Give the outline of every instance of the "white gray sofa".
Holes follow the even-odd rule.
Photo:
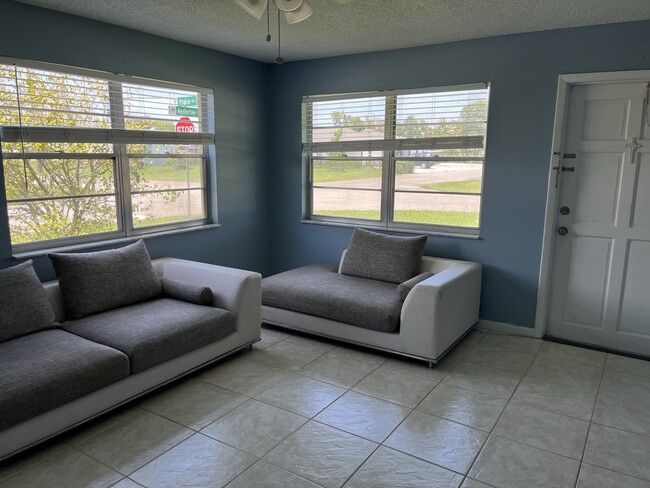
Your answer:
[[[262,322],[394,353],[426,361],[433,365],[478,322],[482,266],[473,262],[421,256],[414,277],[401,284],[343,274],[347,255],[344,250],[339,266],[323,265],[309,265],[262,279]]]
[[[32,395],[34,402],[47,402],[56,395],[59,405],[23,420],[24,413],[14,412],[18,423],[7,420],[0,434],[0,461],[27,448],[117,407],[178,378],[252,344],[260,339],[260,287],[261,277],[258,273],[172,258],[162,258],[152,262],[157,276],[211,288],[213,295],[212,307],[196,305],[193,312],[191,303],[181,304],[178,312],[164,320],[166,307],[174,309],[169,298],[158,298],[86,317],[94,322],[83,331],[83,319],[66,322],[66,308],[58,281],[43,283],[45,294],[54,311],[55,320],[60,324],[0,342],[0,397],[4,398],[5,412],[9,412],[13,399]],[[145,339],[132,336],[126,326],[121,335],[121,343],[113,348],[105,342],[117,339],[101,335],[110,329],[110,322],[130,321],[129,317],[137,317],[131,325],[155,326],[166,319],[171,329],[188,318],[195,321],[194,337],[185,340],[177,330],[165,340],[160,340],[150,333]],[[207,337],[202,337],[206,332],[205,316],[216,326]],[[148,325],[146,313],[153,314],[155,308],[160,317]],[[48,367],[52,374],[51,380],[36,376],[49,374]],[[97,336],[82,337],[92,329]],[[57,376],[57,367],[67,372]],[[61,391],[51,393],[58,383]],[[71,398],[60,405],[66,394]],[[148,348],[137,343],[150,342]]]

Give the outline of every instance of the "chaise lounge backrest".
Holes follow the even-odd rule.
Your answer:
[[[442,258],[426,256],[422,256],[422,257],[419,269],[419,273],[429,272],[437,274],[454,265],[459,261]],[[347,252],[346,248],[342,253],[339,265],[339,274],[340,272]]]

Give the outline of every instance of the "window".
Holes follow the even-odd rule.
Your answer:
[[[213,97],[211,91],[201,88],[32,62],[12,61],[0,58],[0,142],[12,247],[21,251],[149,233],[208,223],[206,172],[208,156],[213,152]]]
[[[305,217],[311,220],[455,234],[477,235],[479,227],[489,88],[487,84],[420,90],[303,97],[303,151],[308,161],[308,203]]]

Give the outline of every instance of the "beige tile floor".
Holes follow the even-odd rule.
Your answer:
[[[516,488],[548,487],[650,488],[650,362],[543,341],[474,329],[438,366],[431,369],[420,363],[265,327],[260,344],[72,432],[0,464],[0,487],[207,487],[252,488],[383,487]]]

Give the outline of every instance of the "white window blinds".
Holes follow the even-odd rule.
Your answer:
[[[483,149],[487,123],[487,109],[488,87],[482,84],[457,87],[452,90],[444,88],[420,92],[404,91],[384,92],[380,94],[332,95],[303,97],[303,151],[309,153],[344,151],[377,151],[435,149]]]
[[[0,121],[2,140],[6,142],[72,142],[204,144],[213,142],[213,96],[209,90],[172,83],[136,79],[131,77],[106,73],[99,76],[94,71],[90,76],[82,69],[59,67],[54,71],[39,63],[24,63],[16,67],[0,57]]]

